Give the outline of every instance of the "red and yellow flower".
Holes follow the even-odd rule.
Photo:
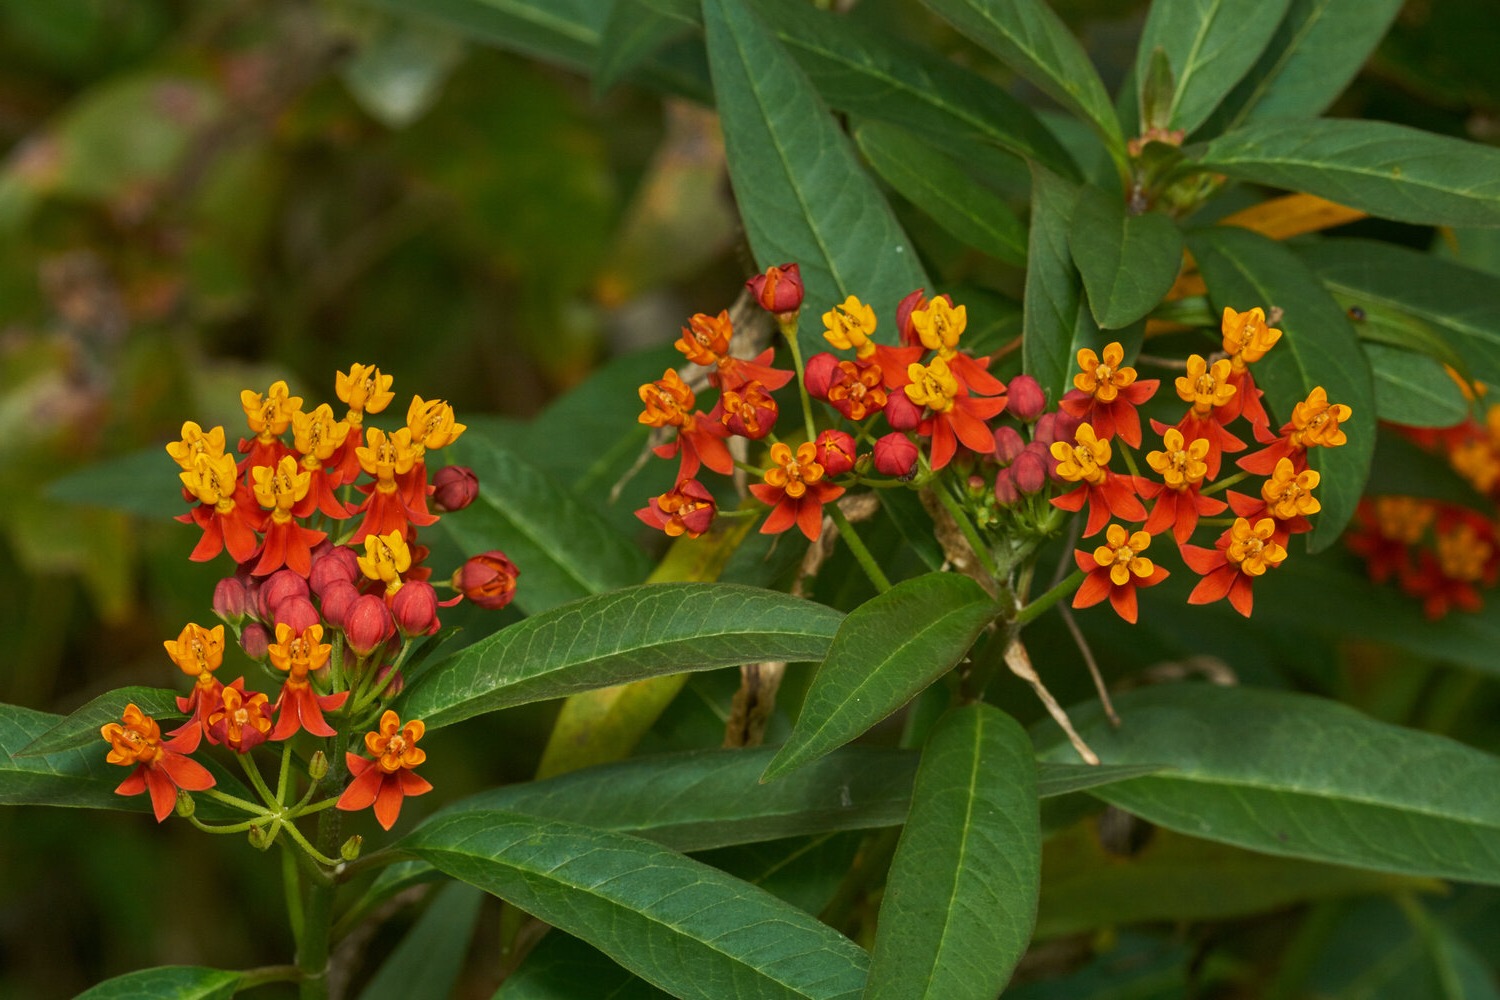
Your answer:
[[[255,437],[241,440],[239,450],[247,456],[240,464],[240,472],[260,466],[275,467],[290,451],[281,437],[290,425],[292,414],[300,410],[303,401],[302,397],[291,396],[287,382],[278,379],[264,394],[248,389],[241,391],[241,404],[246,416],[248,427]]]
[[[1100,439],[1106,441],[1118,436],[1133,448],[1141,445],[1141,427],[1137,407],[1151,398],[1159,387],[1159,379],[1139,379],[1135,368],[1123,365],[1124,351],[1121,342],[1111,342],[1103,348],[1102,356],[1087,348],[1078,350],[1077,361],[1081,370],[1073,378],[1073,387],[1058,403],[1062,411],[1091,424]]]
[[[906,385],[908,366],[922,356],[924,350],[919,346],[893,347],[875,342],[873,336],[877,323],[874,310],[855,296],[849,295],[845,301],[821,316],[825,327],[824,337],[836,350],[854,350],[857,360],[878,365],[886,388],[894,389]]]
[[[275,642],[268,646],[268,656],[273,667],[288,674],[275,706],[279,714],[270,739],[283,741],[302,729],[319,736],[334,736],[335,732],[324,719],[323,712],[339,709],[348,698],[348,691],[319,696],[314,689],[309,674],[325,666],[330,658],[332,645],[322,642],[323,627],[320,623],[309,626],[298,634],[287,623],[277,623],[275,631]]]
[[[1351,419],[1352,411],[1348,404],[1330,403],[1325,388],[1317,385],[1309,394],[1307,399],[1295,405],[1291,420],[1282,426],[1280,436],[1266,448],[1240,459],[1237,464],[1244,470],[1261,475],[1270,475],[1281,458],[1290,458],[1299,471],[1307,467],[1306,449],[1313,447],[1337,447],[1347,443],[1347,436],[1341,425]]]
[[[775,391],[788,383],[795,373],[771,367],[774,350],[768,349],[749,360],[736,357],[729,352],[734,327],[726,309],[715,316],[700,313],[690,317],[688,327],[682,328],[682,336],[673,344],[693,364],[716,369],[709,377],[710,382],[722,389],[735,389],[752,380],[758,380],[770,391]]]
[[[1075,562],[1087,575],[1074,596],[1072,606],[1079,609],[1093,606],[1108,598],[1113,608],[1122,619],[1133,624],[1138,616],[1137,589],[1156,585],[1170,574],[1143,554],[1150,544],[1152,536],[1145,530],[1129,532],[1123,526],[1112,523],[1106,528],[1106,544],[1096,547],[1093,551],[1075,550]]]
[[[304,527],[295,520],[292,509],[309,493],[313,474],[302,469],[292,454],[285,454],[275,467],[257,465],[251,469],[255,499],[265,508],[270,510],[270,521],[266,528],[260,558],[252,572],[256,577],[270,574],[284,565],[305,577],[311,570],[311,549],[327,537],[327,533]]]
[[[1227,508],[1222,500],[1204,496],[1200,492],[1207,474],[1206,457],[1210,448],[1209,440],[1200,438],[1187,444],[1181,431],[1176,428],[1167,428],[1163,434],[1163,450],[1147,452],[1147,464],[1162,477],[1162,483],[1137,480],[1142,497],[1155,500],[1144,526],[1145,532],[1154,535],[1172,528],[1174,538],[1178,545],[1185,544],[1195,529],[1200,516],[1213,516]]]
[[[716,513],[716,502],[711,492],[695,478],[681,481],[671,490],[651,499],[647,507],[635,511],[635,515],[643,522],[666,533],[670,538],[684,535],[695,539],[710,527]]]
[[[193,467],[178,474],[188,500],[198,500],[198,506],[175,519],[185,523],[195,523],[203,532],[189,559],[195,561],[208,561],[226,549],[237,562],[246,562],[254,556],[260,544],[258,533],[266,528],[267,514],[259,507],[251,490],[239,477],[238,468],[233,456],[221,452],[214,454],[206,449],[195,450],[195,444],[183,445],[192,451]]]
[[[1102,529],[1111,515],[1127,521],[1144,521],[1148,513],[1138,498],[1138,486],[1134,476],[1113,474],[1107,467],[1112,455],[1110,443],[1097,437],[1092,426],[1086,422],[1079,425],[1073,445],[1063,441],[1053,442],[1049,449],[1056,463],[1054,474],[1066,482],[1079,483],[1078,488],[1052,499],[1051,503],[1062,510],[1079,511],[1087,502],[1089,513],[1084,534],[1090,537]]]
[[[373,806],[377,820],[386,831],[395,824],[405,797],[424,794],[432,789],[433,785],[412,771],[426,760],[425,752],[416,745],[425,733],[425,724],[416,719],[402,725],[396,712],[388,710],[382,715],[377,729],[366,733],[364,740],[367,749],[375,759],[366,758],[353,753],[346,753],[346,764],[354,778],[335,804],[340,810],[353,811]]]
[[[1231,369],[1227,382],[1237,390],[1225,407],[1222,416],[1226,422],[1242,415],[1257,428],[1269,427],[1269,419],[1260,400],[1263,393],[1256,385],[1248,366],[1260,360],[1280,339],[1282,331],[1270,326],[1263,311],[1259,306],[1241,314],[1226,306],[1221,319],[1222,346],[1230,362]]]
[[[1320,473],[1311,469],[1297,470],[1290,458],[1281,458],[1277,463],[1272,475],[1262,485],[1259,498],[1254,498],[1231,491],[1228,496],[1235,513],[1253,523],[1268,515],[1277,522],[1276,540],[1284,545],[1290,535],[1311,531],[1312,526],[1307,517],[1321,510],[1321,504],[1311,493],[1319,485]]]
[[[945,467],[955,455],[959,442],[972,451],[983,454],[993,451],[993,435],[985,422],[1003,412],[1007,400],[1002,396],[971,396],[967,385],[953,371],[940,355],[925,366],[915,362],[908,366],[909,384],[903,387],[903,392],[913,405],[927,408],[928,414],[922,421],[917,433],[931,438],[930,467],[935,470]]]
[[[245,678],[241,677],[221,689],[218,705],[206,718],[205,726],[209,740],[214,744],[226,746],[239,753],[246,753],[267,740],[273,727],[271,706],[267,695],[260,692],[246,692],[244,688]]]
[[[1269,517],[1263,518],[1253,524],[1240,516],[1211,550],[1185,545],[1181,550],[1184,560],[1196,572],[1203,576],[1188,598],[1188,604],[1209,604],[1227,596],[1232,607],[1243,616],[1250,617],[1253,604],[1252,583],[1270,568],[1278,567],[1288,555],[1284,546],[1274,540],[1276,521]]]
[[[729,432],[717,415],[694,410],[696,396],[674,369],[666,369],[662,378],[639,386],[638,394],[645,408],[638,418],[639,423],[655,428],[673,427],[677,430],[676,438],[652,449],[659,457],[670,458],[682,453],[677,477],[679,481],[694,478],[702,465],[727,476],[733,472],[733,459],[723,441]]]
[[[823,505],[844,494],[844,488],[831,483],[824,478],[825,470],[816,460],[816,446],[814,442],[802,442],[794,453],[787,444],[779,442],[771,446],[770,455],[773,465],[763,473],[763,483],[751,484],[749,489],[756,497],[773,508],[760,530],[764,533],[778,533],[796,525],[810,541],[816,540],[821,532]]]
[[[149,792],[155,819],[160,823],[173,811],[179,790],[199,791],[214,787],[215,779],[204,767],[186,756],[182,738],[163,741],[158,723],[133,703],[126,706],[120,723],[110,722],[101,727],[101,736],[112,746],[106,760],[112,764],[135,767],[134,771],[115,789],[117,794],[128,796]]]
[[[206,720],[217,704],[222,685],[215,679],[213,674],[222,664],[224,649],[224,625],[217,625],[209,629],[190,622],[181,632],[176,640],[164,640],[166,653],[183,672],[195,680],[190,696],[177,698],[178,708],[189,716],[188,721],[171,734],[178,737],[181,752],[190,753],[196,749],[207,724]]]

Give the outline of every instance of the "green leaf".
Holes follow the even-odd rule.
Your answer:
[[[1040,0],[922,0],[926,6],[1064,106],[1078,113],[1092,124],[1117,158],[1123,156],[1124,142],[1110,98],[1086,52],[1055,13]]]
[[[1402,6],[1402,0],[1291,0],[1286,14],[1254,68],[1247,73],[1207,124],[1214,134],[1238,127],[1246,121],[1288,117],[1309,117],[1322,114],[1345,89],[1375,49]]]
[[[1170,290],[1182,266],[1183,235],[1169,217],[1153,211],[1138,215],[1129,214],[1121,198],[1092,187],[1084,192],[1073,209],[1067,240],[1072,259],[1082,277],[1092,315],[1098,327],[1109,330],[1121,328],[1145,316]]]
[[[651,1000],[670,1000],[670,996],[635,976],[583,941],[554,929],[547,934],[526,957],[518,969],[503,981],[493,1000]]]
[[[681,583],[636,586],[574,602],[516,623],[459,651],[450,659],[433,667],[400,698],[401,715],[423,719],[430,729],[501,708],[660,675],[759,661],[814,661],[822,658],[843,616],[830,608],[783,594],[738,585]]]
[[[1349,304],[1363,308],[1379,307],[1432,325],[1465,363],[1474,378],[1493,384],[1500,383],[1500,277],[1448,260],[1395,245],[1367,240],[1330,239],[1301,248],[1299,252],[1329,289],[1347,298]],[[1427,350],[1448,362],[1437,350]],[[1423,346],[1412,342],[1413,350]]]
[[[725,998],[853,998],[863,986],[868,959],[860,948],[814,918],[735,878],[644,840],[582,826],[494,811],[454,816],[427,823],[401,842],[402,847],[452,876],[473,884],[592,944],[637,975],[679,997],[718,1000]]]
[[[866,999],[931,997],[935,1000],[990,1000],[999,994],[1028,945],[1036,915],[1041,864],[1038,802],[1032,748],[1024,730],[1004,712],[983,703],[959,708],[940,720],[924,749],[913,792],[912,811],[897,846],[880,909]]]
[[[856,143],[883,179],[953,236],[977,250],[1008,263],[1021,264],[1025,262],[1027,236],[1019,220],[1001,197],[969,176],[953,159],[902,129],[877,122],[863,122],[855,130]]]
[[[1403,495],[1432,499],[1467,507],[1480,512],[1492,510],[1492,502],[1480,495],[1470,483],[1459,475],[1445,457],[1422,448],[1400,432],[1383,425],[1378,432],[1376,448],[1366,492],[1366,496]]]
[[[1251,231],[1229,227],[1215,227],[1189,236],[1189,246],[1199,264],[1216,311],[1229,307],[1242,312],[1254,306],[1283,308],[1281,341],[1254,368],[1257,385],[1264,389],[1275,426],[1290,418],[1294,405],[1320,384],[1327,390],[1330,401],[1350,405],[1353,415],[1345,426],[1349,441],[1342,447],[1309,449],[1309,464],[1320,472],[1319,498],[1322,504],[1307,546],[1312,553],[1327,547],[1337,538],[1353,514],[1369,472],[1375,442],[1376,412],[1373,383],[1368,362],[1344,312],[1288,248]]]
[[[1208,142],[1195,169],[1316,195],[1382,218],[1428,225],[1500,226],[1500,150],[1385,122],[1346,119],[1278,120],[1246,125]]]
[[[790,738],[766,769],[761,779],[765,782],[805,764],[855,738],[892,713],[961,660],[997,611],[994,602],[973,579],[955,573],[931,573],[901,582],[857,608],[845,618],[811,684]]]
[[[157,519],[165,512],[186,512],[191,506],[184,501],[176,463],[160,448],[149,448],[89,465],[53,480],[43,488],[45,498],[76,504],[101,507]]]
[[[406,935],[384,961],[359,996],[359,1000],[404,1000],[416,996],[451,996],[463,966],[484,894],[463,883],[451,883],[441,889]]]
[[[817,915],[832,901],[855,859],[865,838],[858,832],[843,832],[734,846],[698,853],[695,858],[767,892],[809,914]]]
[[[175,1000],[226,1000],[234,995],[243,977],[239,972],[187,966],[163,966],[133,972],[107,980],[77,995],[76,1000],[159,1000],[164,997],[171,997]]]
[[[1042,798],[1062,796],[1118,781],[1127,780],[1162,770],[1162,766],[1155,764],[1105,765],[1066,764],[1040,760],[1036,762],[1037,776],[1037,795]]]
[[[71,713],[32,742],[17,751],[17,756],[49,755],[90,745],[101,745],[101,728],[109,722],[119,722],[127,705],[133,703],[146,714],[158,719],[183,717],[183,713],[178,708],[176,691],[140,686],[128,686],[101,694]]]
[[[1114,729],[1093,703],[1069,711],[1084,740],[1108,763],[1165,763],[1173,769],[1099,788],[1094,794],[1153,823],[1185,833],[1272,854],[1412,875],[1500,884],[1500,759],[1440,736],[1380,723],[1336,702],[1287,692],[1177,683],[1132,691],[1115,700],[1123,725]],[[1072,748],[1049,726],[1041,753],[1045,759],[1071,759]]]
[[[1193,134],[1255,63],[1269,43],[1290,0],[1178,0],[1152,4],[1136,55],[1136,78],[1146,81],[1153,53],[1158,47],[1164,51],[1175,84],[1166,120],[1155,124]]]
[[[509,785],[474,795],[447,808],[441,815],[495,809],[637,835],[684,852],[812,834],[898,825],[906,818],[917,754],[896,749],[849,747],[815,761],[781,781],[760,785],[758,778],[775,753],[775,748],[708,750],[639,758],[587,768],[541,781]]]
[[[695,20],[690,18],[686,22],[672,10],[660,10],[651,0],[614,0],[597,46],[594,70],[594,89],[596,95],[602,95],[614,87],[626,75],[640,66],[669,42],[691,30]]]
[[[1376,344],[1365,344],[1364,350],[1372,368],[1377,414],[1380,420],[1415,427],[1446,427],[1460,422],[1468,415],[1469,405],[1458,385],[1437,360],[1414,352]]]
[[[1080,188],[1034,164],[1028,257],[1024,294],[1022,354],[1023,370],[1039,381],[1053,407],[1069,387],[1078,345],[1075,335],[1084,305],[1081,284],[1069,247],[1069,232]]]
[[[520,569],[514,604],[531,614],[582,597],[641,582],[650,570],[650,561],[632,542],[560,484],[507,448],[481,425],[472,428],[446,449],[448,462],[472,467],[482,485],[478,498],[469,508],[443,516],[442,522],[464,552],[472,555],[491,549],[502,549]]]
[[[898,300],[912,290],[929,284],[910,242],[840,128],[798,65],[745,0],[704,0],[707,45],[733,188],[758,267],[798,261],[814,317],[852,294],[890,316]],[[803,349],[811,352],[822,339],[815,323],[803,326]]]

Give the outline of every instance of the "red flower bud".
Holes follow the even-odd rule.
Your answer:
[[[820,433],[815,442],[817,463],[823,466],[825,475],[832,477],[844,474],[852,469],[857,457],[856,444],[852,436],[846,432],[830,429]]]
[[[299,635],[308,628],[321,622],[321,618],[308,597],[294,595],[286,598],[276,605],[271,620],[275,624],[287,623],[295,634]]]
[[[1019,502],[1020,494],[1015,483],[1013,468],[1003,468],[998,471],[994,486],[994,492],[997,502],[1003,506],[1012,506]]]
[[[406,582],[392,598],[390,608],[397,629],[405,636],[418,635],[432,635],[439,627],[437,595],[433,587],[424,581]]]
[[[1033,442],[1017,457],[1008,470],[1014,477],[1016,487],[1022,495],[1030,496],[1040,492],[1046,485],[1049,473],[1050,455]]]
[[[868,416],[882,411],[887,403],[888,395],[883,383],[883,374],[879,365],[871,362],[841,360],[831,373],[827,391],[827,401],[846,418],[856,422],[864,420]]]
[[[905,479],[910,477],[916,471],[918,456],[918,447],[902,433],[890,433],[877,440],[874,447],[873,462],[875,469],[883,474]]]
[[[759,304],[766,310],[774,314],[793,313],[800,309],[805,294],[798,263],[790,263],[782,265],[769,267],[765,273],[749,279],[746,284]]]
[[[296,597],[308,598],[309,594],[308,581],[291,569],[281,569],[272,574],[262,583],[258,597],[262,612],[261,616],[264,621],[276,621],[276,611],[280,604],[289,598]]]
[[[397,670],[394,677],[385,691],[385,697],[392,697],[400,693],[404,686],[404,678],[401,672]],[[384,663],[378,669],[376,675],[376,686],[385,682],[385,678],[393,671],[394,665],[390,663]]]
[[[345,627],[347,614],[354,603],[361,595],[357,587],[352,583],[338,578],[328,583],[320,594],[320,605],[323,619],[330,625],[341,629]]]
[[[761,382],[753,380],[737,389],[724,391],[722,395],[722,421],[731,433],[753,440],[761,439],[772,431],[778,415],[778,407],[774,398],[770,396]]]
[[[464,466],[450,465],[438,470],[433,477],[434,492],[433,497],[434,506],[441,512],[451,512],[461,510],[470,505],[477,496],[479,485],[477,477],[471,468]]]
[[[898,390],[890,393],[884,411],[886,420],[893,430],[900,431],[914,430],[920,425],[922,418],[922,408],[913,403],[904,391]]]
[[[236,624],[243,620],[251,605],[250,595],[244,584],[238,578],[231,576],[219,580],[215,586],[212,605],[216,614],[227,623]]]
[[[269,632],[263,625],[256,623],[251,623],[244,626],[240,638],[240,644],[247,655],[256,660],[263,660],[267,657],[271,636]]]
[[[358,557],[354,550],[347,546],[335,546],[325,549],[323,553],[314,557],[308,580],[312,591],[322,599],[330,582],[339,581],[354,584],[358,582],[362,575],[357,562]]]
[[[897,306],[896,325],[901,344],[905,346],[923,346],[915,328],[911,321],[911,314],[916,310],[926,308],[928,302],[924,293],[925,289],[919,288],[901,299]]]
[[[839,360],[832,352],[820,352],[807,360],[804,370],[804,384],[810,396],[820,400],[826,400],[829,385],[838,366]]]
[[[481,608],[500,609],[509,604],[514,595],[519,571],[503,552],[492,550],[469,558],[454,575],[452,582],[455,589]]]
[[[1039,443],[1045,448],[1050,448],[1051,444],[1057,441],[1074,442],[1077,428],[1081,422],[1081,418],[1059,411],[1052,411],[1044,414],[1037,422],[1033,434],[1033,441]]]
[[[350,647],[359,657],[366,657],[384,645],[395,633],[395,625],[391,612],[381,597],[373,594],[366,594],[359,597],[350,608],[345,617],[344,632]]]
[[[1023,374],[1013,377],[1008,384],[1008,397],[1007,412],[1024,422],[1030,423],[1042,415],[1047,407],[1045,393],[1037,380],[1031,376]]]
[[[1003,425],[995,429],[993,436],[995,444],[995,456],[1001,466],[1009,466],[1015,459],[1026,448],[1026,442],[1015,428],[1008,425]]]

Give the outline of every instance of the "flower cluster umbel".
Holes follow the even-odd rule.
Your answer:
[[[132,703],[119,721],[102,727],[111,762],[135,768],[118,790],[122,795],[149,791],[158,822],[171,812],[179,791],[207,791],[216,784],[211,772],[190,758],[204,742],[232,750],[265,800],[264,808],[227,795],[229,803],[279,823],[286,818],[286,776],[272,794],[248,756],[260,745],[290,740],[301,731],[324,739],[365,729],[402,686],[401,666],[416,643],[440,630],[439,609],[466,597],[483,607],[504,607],[514,594],[518,569],[498,550],[473,557],[441,585],[457,595],[440,601],[418,532],[473,501],[479,486],[471,470],[450,465],[429,476],[427,456],[458,439],[466,429],[446,402],[413,397],[402,426],[388,430],[365,423],[393,402],[392,377],[360,363],[335,377],[335,391],[346,412],[338,419],[327,402],[308,410],[281,380],[262,393],[247,388],[240,396],[249,432],[230,453],[224,428],[184,423],[180,439],[167,445],[191,511],[177,518],[203,531],[190,558],[203,562],[226,550],[238,566],[214,588],[213,609],[224,623],[208,627],[191,622],[163,646],[169,658],[193,683],[176,704],[187,720],[163,738],[158,722]],[[335,800],[307,805],[328,770],[325,762],[299,806],[356,809],[374,805],[378,821],[387,829],[396,821],[402,797],[428,791],[427,782],[409,773],[425,756],[414,747],[424,728],[386,710],[365,743],[378,760],[348,765],[356,780]],[[248,656],[281,682],[276,696],[248,689],[245,676],[226,684],[217,677],[226,649],[226,624]]]
[[[783,265],[748,282],[756,301],[774,316],[792,351],[795,370],[775,368],[771,349],[745,359],[732,352],[733,325],[727,312],[693,315],[676,344],[690,365],[640,387],[641,422],[668,434],[655,453],[679,461],[675,485],[636,514],[672,536],[696,537],[717,515],[715,493],[698,478],[703,467],[726,476],[736,469],[727,441],[766,442],[763,463],[741,465],[760,476],[748,491],[770,509],[760,530],[772,534],[795,526],[812,541],[820,536],[825,507],[851,489],[907,486],[931,492],[997,584],[1006,587],[1034,555],[1040,540],[1060,530],[1062,513],[1087,511],[1084,536],[1104,535],[1102,545],[1074,553],[1081,574],[1073,606],[1086,607],[1107,600],[1122,618],[1137,620],[1136,590],[1160,582],[1168,573],[1144,554],[1153,537],[1170,531],[1186,564],[1203,577],[1188,598],[1195,605],[1225,598],[1243,615],[1251,613],[1253,580],[1284,561],[1289,535],[1310,530],[1319,473],[1308,467],[1307,449],[1343,445],[1350,410],[1316,387],[1277,431],[1265,409],[1251,369],[1282,337],[1261,308],[1223,311],[1220,355],[1190,355],[1174,388],[1187,410],[1174,425],[1150,422],[1161,446],[1142,457],[1154,476],[1142,475],[1127,449],[1143,447],[1140,407],[1156,393],[1160,380],[1138,378],[1119,342],[1080,351],[1073,386],[1050,412],[1042,387],[1027,374],[1003,382],[960,343],[969,323],[966,308],[948,296],[910,292],[896,308],[897,345],[876,341],[876,312],[854,295],[821,315],[830,348],[798,365],[795,345],[803,291],[796,265]],[[784,440],[776,436],[780,407],[774,392],[797,378],[805,398],[825,404]],[[1188,544],[1199,523],[1231,510],[1212,549]],[[1262,448],[1238,459],[1239,472],[1219,479],[1226,458],[1249,447],[1231,428],[1244,424]],[[1252,474],[1266,477],[1257,495],[1212,495]],[[701,383],[718,392],[711,408],[699,408],[693,373],[706,367]],[[1122,453],[1126,471],[1110,464]]]

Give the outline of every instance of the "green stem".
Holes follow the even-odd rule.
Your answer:
[[[275,797],[277,802],[281,803],[285,801],[289,781],[290,771],[291,749],[289,743],[284,742],[282,755],[279,770]]]
[[[292,822],[287,822],[283,825],[287,833],[312,859],[329,868],[336,868],[340,863],[338,859],[331,858],[318,851],[304,836]]]
[[[202,793],[215,800],[261,817],[267,815],[268,811],[263,805],[259,805],[221,791],[216,788],[209,788]]]
[[[828,509],[847,546],[878,592],[883,593],[891,589],[892,585],[852,525],[835,502]]]
[[[401,666],[406,659],[413,645],[413,637],[405,636],[400,650],[383,679],[371,689],[354,699],[354,706],[347,716],[353,722],[372,703],[380,698],[396,677]],[[370,678],[376,675],[375,669],[366,672]]]
[[[279,796],[272,793],[265,781],[258,768],[250,758],[250,754],[237,754],[236,756],[255,790],[260,794],[267,805],[277,809],[282,805]]]
[[[328,969],[335,884],[330,877],[327,881],[310,880],[305,901],[303,933],[298,937],[297,964],[304,976],[300,985],[300,1000],[326,1000],[328,993]],[[317,854],[325,858],[337,853],[340,833],[340,813],[336,810],[326,810],[319,816]],[[341,785],[345,776],[344,756],[348,743],[348,734],[341,729],[334,738],[327,779],[335,788]]]
[[[1061,599],[1077,590],[1087,575],[1081,569],[1075,571],[1063,580],[1020,609],[1014,620],[1016,627],[1025,625],[1053,606]]]
[[[286,898],[289,923],[295,940],[302,937],[304,925],[301,882],[299,877],[297,857],[291,848],[283,844],[282,859],[282,870],[283,890]]]
[[[296,981],[301,975],[301,971],[294,965],[262,966],[244,971],[236,987],[236,992],[250,989],[270,983]]]
[[[229,834],[245,832],[253,825],[261,821],[258,817],[233,824],[221,825],[206,824],[195,816],[187,816],[188,821],[196,828],[202,831],[215,834]]]
[[[798,341],[796,324],[788,324],[780,327],[792,356],[804,421],[804,425],[808,441],[814,441],[817,437],[810,397],[805,384],[803,366]]]
[[[988,547],[979,536],[967,514],[943,484],[938,484],[933,491],[947,510],[968,542],[976,557],[988,575],[998,583],[1000,578],[997,568],[994,564]]]
[[[1249,473],[1242,470],[1233,475],[1217,481],[1200,489],[1200,495],[1208,496],[1221,491],[1242,481],[1248,477]]]

